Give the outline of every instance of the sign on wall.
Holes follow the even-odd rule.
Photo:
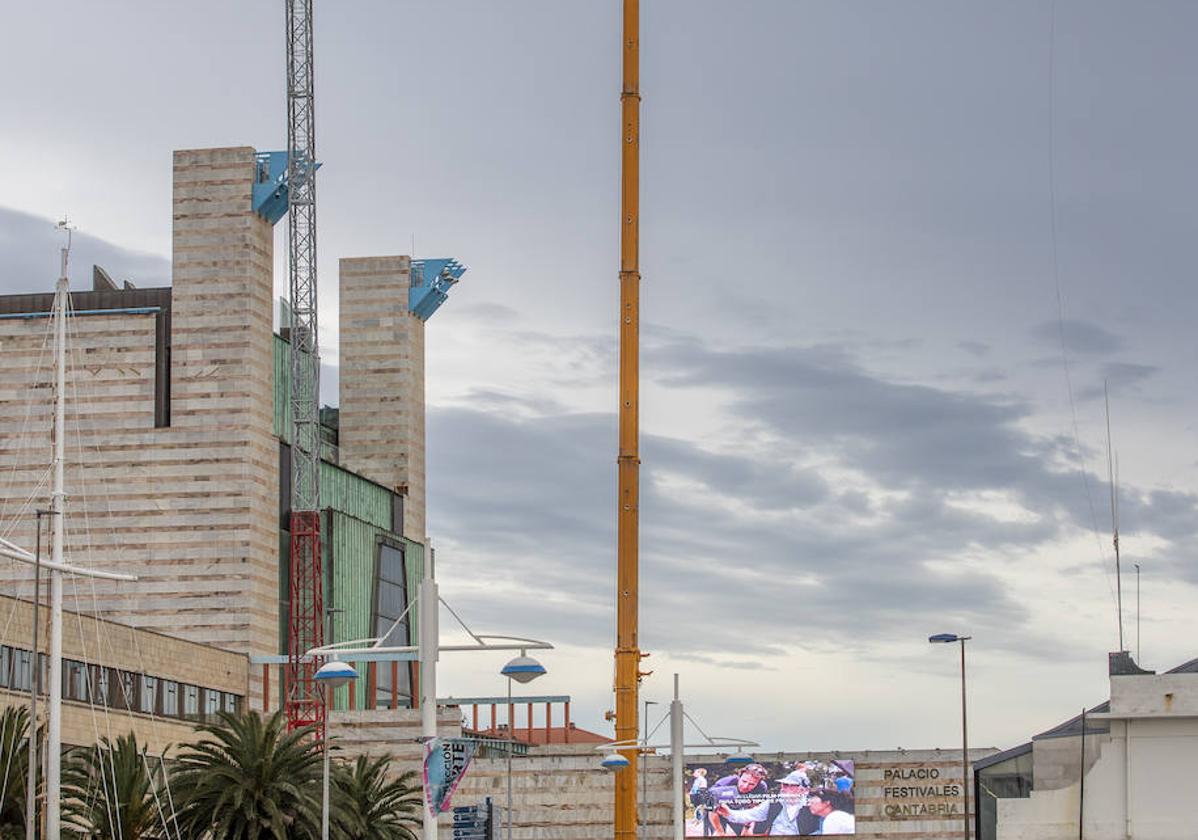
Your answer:
[[[962,788],[959,781],[943,779],[942,768],[935,766],[897,766],[885,768],[882,772],[883,779],[882,794],[884,815],[892,819],[913,818],[925,819],[961,815],[963,804]]]
[[[798,837],[816,835],[851,835],[855,833],[854,761],[848,760],[796,760],[792,761],[764,761],[738,765],[708,762],[688,764],[685,771],[687,837]]]

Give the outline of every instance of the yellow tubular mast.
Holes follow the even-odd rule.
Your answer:
[[[638,692],[640,658],[638,635],[639,382],[639,76],[639,0],[624,0],[622,116],[621,132],[622,166],[621,230],[618,515],[617,647],[615,651],[616,741],[635,741],[638,737]],[[614,837],[618,840],[635,840],[637,829],[637,751],[623,751],[630,764],[615,773]]]

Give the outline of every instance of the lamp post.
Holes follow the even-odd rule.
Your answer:
[[[647,778],[647,762],[641,762],[640,767],[642,786],[642,795],[640,801],[641,833],[642,837],[647,835],[646,829],[648,821]],[[644,700],[643,729],[643,741],[647,742],[649,735],[649,706],[656,705],[658,701]]]
[[[509,715],[512,713],[512,680],[526,684],[546,673],[544,666],[534,658],[527,656],[526,650],[521,650],[519,655],[504,665],[500,672],[507,679]],[[512,754],[514,747],[515,735],[514,720],[509,720],[509,726],[507,755],[506,806],[505,832],[507,840],[512,839],[512,811],[513,805],[512,782]]]
[[[316,683],[324,687],[324,697],[326,708],[326,722],[324,738],[322,745],[323,757],[323,776],[321,830],[321,840],[329,840],[330,832],[329,818],[330,806],[330,753],[328,727],[328,711],[331,706],[331,695],[333,690],[357,679],[358,675],[355,669],[347,663],[333,660],[320,667],[314,676]]]
[[[679,675],[674,673],[674,696],[670,706],[670,739],[668,744],[649,745],[646,739],[638,741],[617,741],[602,745],[595,749],[611,751],[601,760],[601,766],[612,771],[619,771],[630,766],[630,760],[620,752],[633,749],[643,756],[666,747],[670,749],[673,779],[673,839],[684,840],[685,830],[683,771],[683,759],[686,748],[708,749],[724,747],[741,748],[759,746],[756,742],[735,738],[712,738],[699,730],[707,741],[697,744],[686,744],[684,740],[684,721],[691,719],[684,711],[679,691]],[[730,763],[747,763],[753,759],[741,753],[728,758]]]
[[[524,683],[546,672],[544,667],[524,654],[529,650],[546,650],[554,648],[551,643],[535,639],[504,635],[475,633],[439,595],[435,575],[435,559],[430,541],[425,543],[425,557],[423,576],[416,599],[412,600],[387,631],[378,636],[329,644],[309,650],[306,655],[314,657],[328,657],[368,655],[372,660],[411,659],[413,654],[419,663],[419,686],[421,717],[421,743],[430,743],[437,737],[436,700],[437,661],[442,652],[499,651],[520,651],[521,655],[504,666],[504,674]],[[472,643],[441,645],[438,612],[442,604],[470,637]],[[417,645],[388,645],[387,640],[415,606],[418,611],[419,636]],[[429,806],[429,793],[426,774],[422,818],[422,840],[438,840],[437,816]]]
[[[960,643],[961,683],[962,745],[962,788],[964,805],[963,826],[963,840],[969,840],[970,836],[968,752],[967,724],[966,684],[965,643],[972,636],[961,636],[950,633],[934,634],[928,638],[929,643],[938,644]]]

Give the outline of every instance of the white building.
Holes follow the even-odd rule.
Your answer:
[[[1027,743],[974,764],[979,805],[978,838],[987,840],[1194,840],[1198,832],[1198,658],[1160,675],[1140,669],[1127,652],[1110,654],[1110,701],[1086,712],[1084,724],[1081,715],[1032,739]]]

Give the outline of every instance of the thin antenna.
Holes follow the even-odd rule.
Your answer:
[[[1104,380],[1104,395],[1106,411],[1108,463],[1108,481],[1110,489],[1110,494],[1113,540],[1116,568],[1118,633],[1119,637],[1119,651],[1125,651],[1124,641],[1121,581],[1121,564],[1119,543],[1116,478],[1115,473],[1115,462],[1112,454],[1111,431],[1108,382]]]
[[[1136,578],[1136,621],[1137,643],[1137,653],[1136,660],[1138,665],[1141,660],[1141,648],[1140,641],[1141,637],[1140,630],[1141,603],[1140,592],[1140,564],[1135,562]]]

